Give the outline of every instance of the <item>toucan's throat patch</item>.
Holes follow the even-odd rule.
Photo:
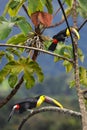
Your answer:
[[[18,104],[17,103],[14,107],[14,109],[19,110],[20,109],[20,105]]]
[[[57,39],[53,39],[53,43],[56,44],[58,43],[58,40]]]

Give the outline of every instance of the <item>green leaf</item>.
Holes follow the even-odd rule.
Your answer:
[[[29,58],[22,57],[16,61],[14,60],[7,63],[0,72],[1,77],[0,78],[1,83],[6,77],[9,77],[8,81],[11,87],[13,87],[16,82],[17,77],[22,73],[24,73],[24,77],[25,83],[27,88],[29,88],[33,86],[34,86],[35,82],[35,78],[36,80],[35,76],[34,78],[35,74],[36,74],[38,78],[38,80],[41,82],[42,81],[44,76],[43,75],[42,71],[40,67],[37,63],[33,61]],[[12,85],[12,78],[14,79],[14,83]]]
[[[38,77],[39,82],[42,82],[44,78],[44,76],[42,70],[39,65],[35,62],[31,61],[29,64],[30,67],[34,69],[33,70],[36,74]]]
[[[0,83],[5,79],[10,72],[10,68],[4,67],[0,72]]]
[[[18,62],[20,61],[11,61],[7,63],[4,68],[9,69],[10,69],[10,73],[13,73],[11,74],[17,75],[22,72],[23,68],[23,66]]]
[[[20,57],[21,53],[18,49],[14,48],[7,48],[6,51],[9,52],[9,53],[14,55]]]
[[[70,62],[65,60],[63,63],[64,67],[65,65],[66,71],[66,72],[70,72],[73,68],[73,66]]]
[[[79,70],[80,82],[82,85],[87,86],[87,69],[81,66],[80,65]]]
[[[24,71],[24,79],[27,90],[28,89],[34,86],[35,82],[35,81],[34,77],[29,73],[30,72]]]
[[[54,62],[58,62],[59,61],[63,59],[55,56],[54,58]]]
[[[82,9],[87,13],[87,0],[78,0],[79,3]]]
[[[82,17],[85,18],[87,18],[87,13],[82,7],[78,6],[77,9],[78,14]]]
[[[43,71],[42,73],[41,71],[37,73],[39,82],[42,82],[44,79]]]
[[[11,52],[6,52],[6,58],[10,61],[14,60],[14,58],[13,54],[9,53]]]
[[[84,60],[84,56],[82,51],[79,47],[78,49],[78,55],[81,62],[85,61]]]
[[[46,0],[46,4],[45,4],[47,8],[49,13],[52,14],[53,12],[52,0]]]
[[[17,75],[10,75],[8,79],[8,82],[11,88],[14,88],[15,84],[16,86],[17,80],[18,80]]]
[[[23,44],[27,39],[27,35],[26,37],[23,33],[19,33],[21,34],[18,34],[14,36],[9,39],[8,39],[7,43],[10,44],[16,44],[14,45],[19,44]]]
[[[67,58],[71,58],[69,59],[73,58],[72,46],[70,45],[66,45],[62,43],[59,43],[57,49],[55,50],[55,54],[56,53]],[[62,60],[62,58],[56,57],[54,57],[54,61],[57,62],[60,60]]]
[[[73,80],[74,81],[70,81],[70,88],[74,87],[75,85],[75,81]]]
[[[2,58],[5,54],[5,52],[4,51],[0,51],[0,59],[2,59]]]
[[[59,43],[56,50],[55,51],[56,53],[60,55],[64,55],[65,47],[66,46],[62,43]]]
[[[73,0],[65,0],[66,4],[70,7],[73,5]]]
[[[17,15],[20,9],[25,1],[26,0],[19,0],[21,1],[17,0],[12,0],[14,1],[9,2],[7,9],[6,9],[11,17],[13,17]]]
[[[10,35],[11,30],[14,25],[14,23],[2,21],[0,24],[0,39],[3,40],[8,37],[9,33]]]
[[[32,29],[31,25],[25,20],[21,19],[23,20],[19,20],[17,23],[17,24],[23,33],[26,35],[30,32],[29,31],[33,30]]]
[[[39,0],[35,1],[35,0],[30,1],[32,0],[28,0],[28,9],[29,15],[30,15],[35,12],[38,11],[43,11],[45,2],[44,0],[42,1],[43,0]]]
[[[65,14],[67,18],[72,12],[72,7],[68,7],[70,8],[65,9]],[[64,16],[62,14],[62,20],[64,20]]]

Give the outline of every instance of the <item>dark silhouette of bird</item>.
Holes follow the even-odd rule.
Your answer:
[[[66,36],[67,38],[70,37],[70,33],[68,28],[65,29],[61,31],[55,35],[54,34],[52,43],[48,48],[48,50],[53,51],[55,50],[58,43],[61,42],[65,42]],[[71,27],[70,26],[71,33],[75,35],[79,40],[80,38],[79,33],[78,32],[75,28]]]
[[[13,105],[11,113],[9,115],[8,121],[9,121],[14,113],[15,112],[22,113],[29,110],[30,111],[34,108],[36,108],[40,106],[41,106],[41,105],[43,102],[56,106],[61,108],[62,110],[63,107],[58,101],[50,97],[43,95],[38,96],[33,98],[28,98],[23,100],[19,102],[14,105]]]

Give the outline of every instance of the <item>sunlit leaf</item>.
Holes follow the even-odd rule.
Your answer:
[[[66,72],[70,72],[72,70],[73,66],[70,62],[65,60],[63,63],[64,67],[65,65]]]
[[[14,45],[19,44],[23,44],[27,39],[27,35],[26,37],[23,33],[19,33],[21,34],[18,34],[14,36],[9,39],[8,39],[7,43],[10,44],[16,44]]]
[[[71,7],[65,9],[66,18],[67,17],[72,13],[72,7],[70,8]],[[64,20],[64,16],[62,14],[62,20]]]
[[[23,33],[26,35],[30,32],[29,31],[33,30],[32,29],[31,25],[29,24],[30,23],[25,20],[19,20],[17,23],[17,24]]]
[[[9,53],[14,55],[20,57],[21,54],[18,49],[14,48],[8,48],[5,50],[9,52]]]
[[[6,58],[10,61],[14,60],[14,58],[13,54],[12,54],[8,52],[6,52]]]
[[[84,60],[84,56],[82,51],[79,47],[78,49],[78,55],[81,62],[85,61]]]
[[[14,25],[14,23],[2,21],[1,23],[0,21],[0,39],[3,40],[8,37],[9,33],[10,35],[11,30]]]
[[[56,48],[55,52],[60,55],[64,55],[65,47],[65,45],[61,43],[59,45],[58,43],[57,50]]]
[[[66,4],[71,7],[73,3],[73,0],[65,0]]]
[[[4,68],[9,69],[10,69],[10,73],[15,74],[13,75],[17,74],[17,75],[23,70],[23,66],[17,61],[13,61],[15,60],[8,62]]]
[[[79,70],[80,82],[82,85],[87,86],[87,69],[81,66],[80,65]]]
[[[37,75],[38,79],[39,83],[40,82],[42,81],[44,77],[41,69],[39,65],[37,65],[39,64],[33,61],[29,58],[22,57],[20,58],[19,59],[15,61],[16,60],[9,61],[3,68],[0,72],[1,77],[0,78],[0,82],[2,82],[6,77],[10,77],[7,79],[10,81],[8,81],[11,87],[15,87],[13,86],[15,85],[17,81],[17,77],[21,74],[24,74],[24,78],[25,82],[27,88],[29,88],[33,86],[34,86],[36,77],[35,75]],[[12,84],[12,82],[13,78],[14,80]]]
[[[20,9],[25,1],[26,0],[19,0],[21,1],[15,0],[11,1],[8,5],[8,12],[11,17],[13,17],[17,15]]]
[[[58,62],[59,61],[63,59],[55,56],[54,58],[54,62]]]
[[[70,84],[70,88],[71,88],[75,86],[75,81],[73,80],[74,81],[70,81],[69,86]]]

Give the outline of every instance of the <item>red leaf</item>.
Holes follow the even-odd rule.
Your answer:
[[[42,12],[38,11],[39,12],[36,12],[31,15],[31,19],[34,25],[37,26],[41,23],[42,24],[46,27],[50,26],[53,18],[52,15],[46,12]]]

